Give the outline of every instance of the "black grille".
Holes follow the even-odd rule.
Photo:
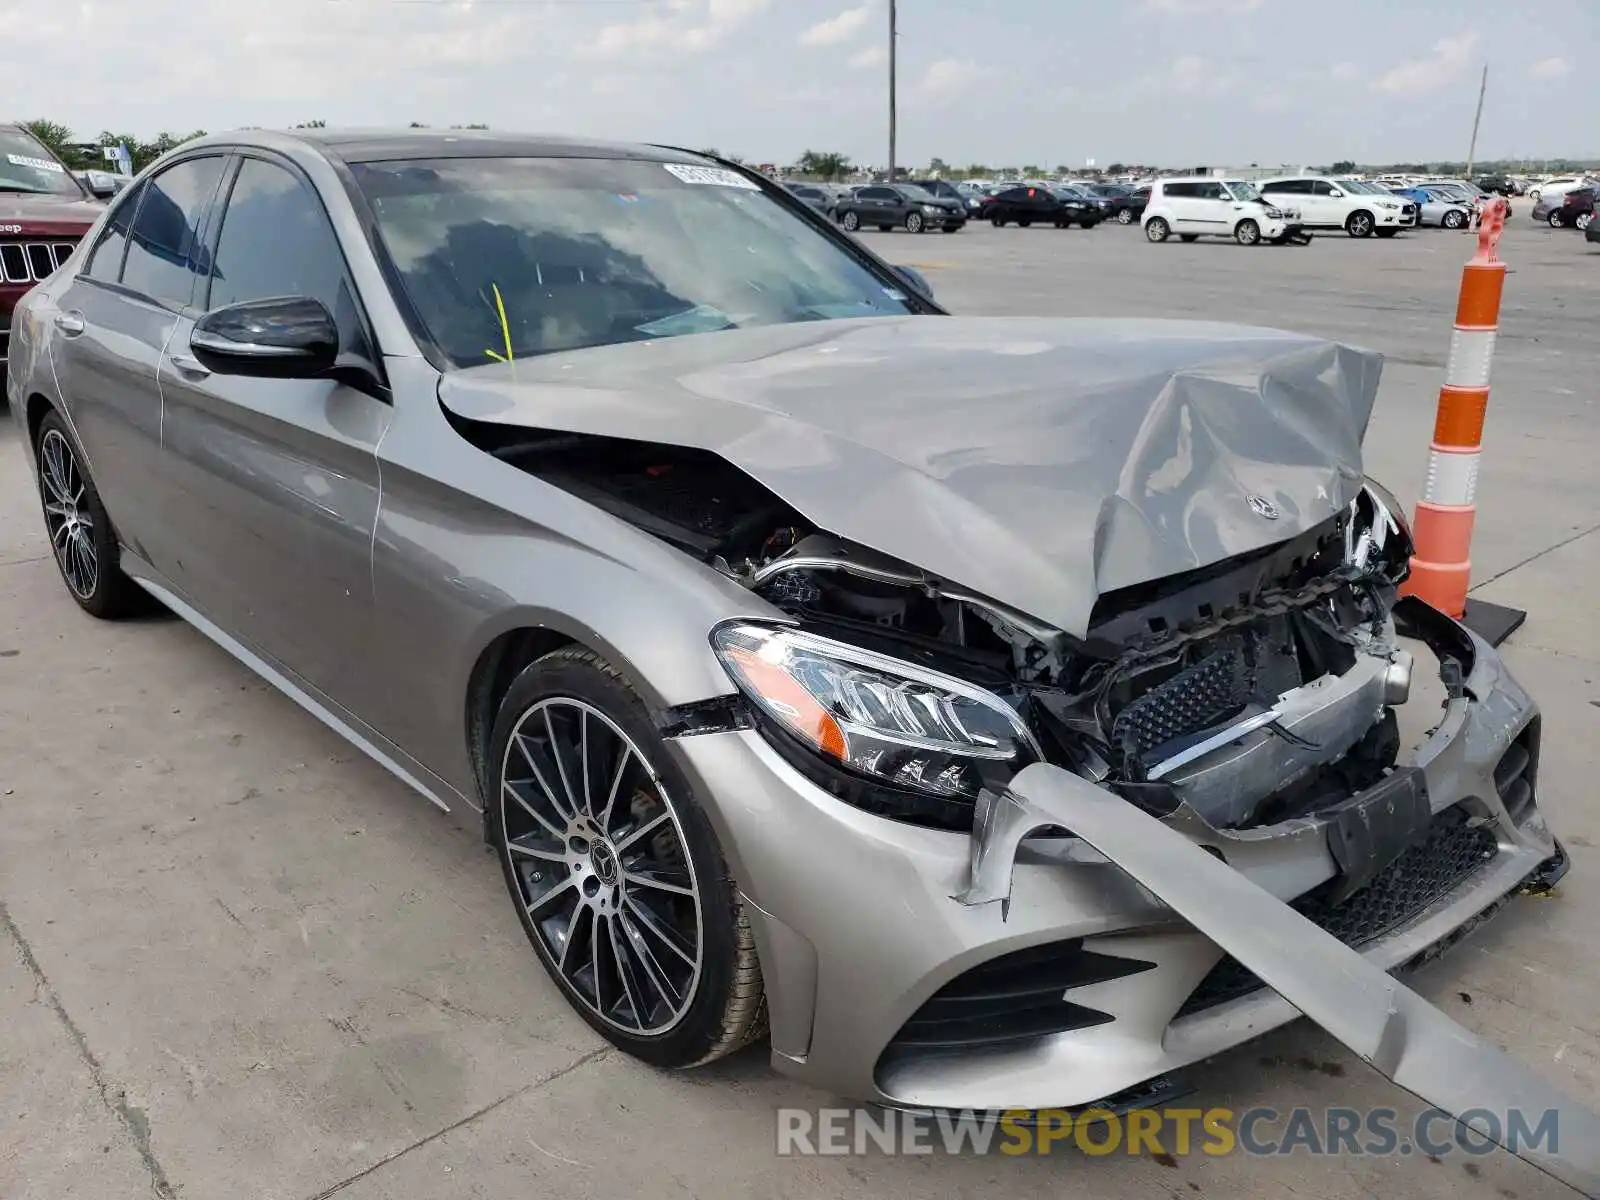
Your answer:
[[[28,284],[44,280],[71,255],[76,245],[74,240],[54,240],[50,241],[11,241],[0,244],[0,282],[12,284]]]
[[[1416,210],[1416,206],[1410,203],[1402,204],[1401,210],[1403,215],[1410,216],[1415,214]]]
[[[1020,950],[975,967],[943,987],[912,1016],[890,1044],[887,1050],[949,1050],[1006,1044],[1113,1021],[1110,1014],[1065,1000],[1064,994],[1068,989],[1125,977],[1153,968],[1151,962],[1110,956],[1083,949],[1081,939]]]
[[[1436,816],[1425,838],[1405,851],[1367,885],[1336,904],[1330,900],[1340,882],[1337,878],[1289,904],[1296,911],[1349,946],[1359,947],[1401,927],[1483,867],[1497,852],[1496,837],[1487,826],[1469,826],[1460,810],[1451,809]],[[1222,959],[1187,999],[1176,1015],[1185,1016],[1242,996],[1263,986],[1261,980],[1230,956]]]
[[[1248,701],[1254,683],[1242,644],[1234,643],[1209,655],[1131,701],[1115,717],[1112,727],[1112,742],[1129,761],[1142,758],[1147,751],[1181,737],[1204,730],[1240,712]]]

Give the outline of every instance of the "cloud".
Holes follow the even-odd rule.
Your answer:
[[[870,9],[864,5],[845,11],[811,26],[800,35],[799,42],[805,46],[822,46],[838,44],[850,40],[865,27],[870,15]]]
[[[912,88],[914,94],[930,99],[962,92],[989,74],[989,69],[969,60],[951,59],[941,59],[932,63]]]
[[[1197,55],[1185,55],[1174,59],[1142,77],[1137,84],[1137,89],[1147,95],[1195,96],[1203,95],[1217,95],[1231,91],[1235,82],[1232,75],[1217,65]]]
[[[884,64],[887,60],[887,49],[881,45],[874,45],[858,52],[847,60],[847,65],[852,68],[859,69],[871,68]]]
[[[753,16],[768,6],[769,0],[677,0],[667,0],[661,8],[650,10],[633,20],[610,23],[602,27],[593,39],[576,47],[579,56],[606,59],[627,58],[641,53],[662,52],[699,52],[714,48]]]
[[[1533,78],[1541,80],[1547,80],[1557,78],[1568,74],[1571,69],[1571,61],[1559,56],[1554,56],[1540,60],[1533,65],[1530,72]]]
[[[1335,81],[1344,82],[1350,82],[1359,79],[1361,74],[1360,68],[1354,63],[1346,61],[1334,64],[1330,69],[1330,75]]]
[[[1145,8],[1149,11],[1167,15],[1187,16],[1192,15],[1239,15],[1257,11],[1264,6],[1266,0],[1145,0]]]
[[[1442,39],[1435,43],[1430,55],[1403,62],[1373,80],[1370,86],[1372,90],[1400,94],[1420,93],[1441,87],[1457,79],[1472,65],[1480,36],[1475,30],[1454,37]]]

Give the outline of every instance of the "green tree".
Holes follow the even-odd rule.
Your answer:
[[[1330,174],[1339,175],[1344,175],[1354,172],[1356,168],[1356,163],[1352,160],[1341,160],[1332,164],[1328,169]]]
[[[1109,165],[1106,169],[1107,173],[1114,175],[1123,174],[1126,170],[1126,164],[1116,162]]]
[[[824,180],[830,181],[850,171],[852,166],[850,157],[839,153],[807,150],[798,158],[796,166],[799,173],[817,176]]]
[[[986,165],[979,163],[974,163],[967,166],[964,172],[968,178],[977,177],[985,177],[992,173],[990,168]]]
[[[326,121],[317,119],[295,124],[292,128],[301,129],[321,129],[326,127]]]
[[[934,157],[930,160],[929,169],[929,173],[936,178],[942,178],[950,174],[950,169],[947,163],[941,157]]]

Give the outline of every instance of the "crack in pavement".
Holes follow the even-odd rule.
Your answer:
[[[1473,585],[1469,590],[1473,591],[1494,582],[1551,553],[1586,537],[1600,530],[1600,522],[1568,537]]]
[[[344,1189],[406,1155],[470,1124],[510,1102],[522,1096],[538,1090],[592,1062],[609,1054],[613,1048],[607,1045],[583,1055],[569,1064],[545,1076],[520,1087],[465,1116],[453,1123],[421,1138],[312,1196],[309,1200],[326,1200]]]
[[[15,944],[23,963],[76,1047],[78,1053],[88,1068],[104,1105],[122,1123],[151,1178],[152,1192],[162,1200],[176,1200],[177,1193],[153,1151],[148,1117],[144,1110],[128,1102],[124,1089],[114,1087],[106,1077],[102,1065],[89,1046],[84,1034],[66,1011],[58,995],[36,959],[29,943],[16,924],[4,902],[0,900],[0,925]]]

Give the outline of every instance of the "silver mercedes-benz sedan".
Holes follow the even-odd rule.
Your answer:
[[[91,615],[114,618],[158,599],[440,807],[483,829],[534,951],[566,999],[604,1038],[661,1067],[704,1063],[766,1034],[778,1068],[842,1094],[907,1107],[1038,1108],[1119,1096],[1315,1008],[1291,956],[1251,939],[1268,911],[1385,971],[1432,956],[1522,888],[1549,885],[1566,861],[1535,806],[1538,711],[1484,641],[1400,591],[1411,549],[1401,507],[1362,473],[1360,444],[1380,378],[1377,356],[1296,334],[1190,321],[967,319],[942,314],[917,273],[886,265],[778,186],[733,165],[670,149],[467,132],[237,134],[185,143],[130,185],[61,268],[22,302],[12,328],[9,399],[30,453],[65,589]],[[1430,677],[1419,740],[1400,736],[1415,664]]]

